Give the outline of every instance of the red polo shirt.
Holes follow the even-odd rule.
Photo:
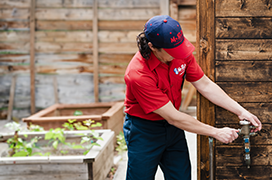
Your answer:
[[[159,61],[152,52],[149,60],[144,59],[138,51],[132,59],[127,68],[125,74],[124,78],[127,86],[126,89],[125,108],[125,112],[133,116],[139,117],[144,119],[153,120],[162,120],[163,118],[159,115],[152,112],[155,110],[160,108],[169,102],[169,99],[172,102],[176,109],[179,109],[181,102],[181,90],[184,79],[183,77],[186,71],[186,81],[193,82],[199,80],[204,74],[192,54],[185,59],[173,59],[168,65]]]

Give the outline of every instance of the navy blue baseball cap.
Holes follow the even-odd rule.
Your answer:
[[[160,16],[155,16],[148,20],[148,21],[145,25],[144,31],[146,37],[151,43],[157,47],[162,48],[170,55],[175,58],[179,59],[183,59],[187,57],[193,52],[195,48],[184,36],[180,25],[179,22],[167,15],[158,15]]]

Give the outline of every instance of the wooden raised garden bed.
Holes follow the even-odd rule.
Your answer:
[[[79,122],[90,119],[96,122],[100,122],[102,125],[99,129],[110,129],[114,131],[117,136],[122,130],[124,117],[123,108],[123,102],[109,102],[107,103],[101,103],[79,104],[56,104],[49,107],[29,117],[23,119],[28,125],[32,124],[42,126],[45,130],[49,130],[51,128],[55,128],[59,127],[61,128],[64,123],[68,121],[68,119],[75,119]],[[76,111],[81,111],[83,115],[75,116],[74,113]]]
[[[103,140],[98,140],[97,142],[101,146],[93,146],[86,155],[82,155],[81,150],[72,149],[72,155],[60,155],[20,157],[0,157],[0,180],[49,180],[105,180],[106,176],[110,171],[113,164],[114,150],[113,140],[114,138],[114,132],[110,130],[94,130],[99,133]],[[77,134],[84,132],[89,132],[87,131],[65,131],[65,134],[67,141],[78,142],[81,137]],[[28,138],[36,136],[44,136],[45,132],[29,132],[24,134],[28,134]],[[2,143],[9,138],[15,136],[12,134],[1,134],[1,139]],[[24,133],[19,133],[20,137],[24,138],[23,134]],[[1,149],[2,153],[0,155],[3,156],[3,149]]]

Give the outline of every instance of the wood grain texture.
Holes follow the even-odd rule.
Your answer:
[[[271,7],[271,3],[270,1],[262,0],[239,1],[235,0],[219,0],[221,1],[216,1],[215,5],[216,13],[215,12],[216,17],[238,17],[236,16],[243,17],[256,17],[271,16],[272,13],[270,9]]]
[[[231,97],[235,100],[239,102],[243,102],[262,103],[268,103],[272,102],[272,90],[271,85],[272,87],[272,82],[231,82],[233,83],[225,82],[218,82],[217,84]]]
[[[134,8],[138,8],[149,7],[158,8],[160,4],[159,3],[157,0],[147,0],[149,1],[143,0],[132,1],[114,0],[99,0],[98,5],[99,8],[129,8],[127,7]],[[89,8],[93,6],[93,0],[45,0],[47,1],[41,0],[37,0],[37,6],[40,7],[44,7],[51,8],[53,7],[58,8],[62,7],[71,8]]]
[[[216,53],[215,51],[216,56],[216,60],[255,60],[253,61],[262,60],[271,60],[272,58],[272,52],[271,54],[272,46],[272,40],[270,39],[249,39],[243,40],[245,39],[233,40],[234,39],[228,40],[221,40],[217,39],[216,42]]]
[[[230,81],[272,81],[272,61],[217,61],[215,65],[216,77],[216,82],[223,81],[227,82]]]
[[[246,102],[244,103],[240,103],[241,105],[249,111],[254,114],[259,118],[262,123],[272,123],[272,104],[270,103],[262,103],[264,102],[258,103],[250,103]],[[217,106],[216,109],[216,124],[238,124],[239,120],[240,121],[238,117],[234,114]]]
[[[241,166],[246,164],[244,164],[244,160],[243,153],[244,153],[243,149],[243,145],[241,143],[241,146],[224,146],[216,147],[216,152],[215,150],[216,156],[216,166]],[[271,145],[251,145],[251,165],[254,166],[270,166],[271,164],[271,149],[272,151]]]
[[[0,3],[0,7],[3,8],[29,8],[30,6],[31,0],[19,0],[15,1],[7,0],[2,0]]]
[[[67,21],[57,20],[37,20],[37,30],[91,30],[92,28],[92,21],[82,20],[71,20]],[[146,23],[147,19],[145,20],[133,20],[133,24],[130,20],[99,20],[98,23],[98,29],[101,30],[135,30],[139,31],[143,30],[144,24]]]
[[[215,43],[214,36],[215,29],[214,18],[215,18],[214,11],[215,7],[214,1],[210,1],[198,0],[196,5],[197,9],[197,16],[196,23],[198,28],[197,33],[196,43],[197,43],[196,49],[197,53],[197,59],[201,67],[207,76],[212,80],[214,80],[214,54],[215,46],[214,41]],[[209,173],[210,169],[209,164],[209,144],[208,137],[198,135],[197,139],[198,159],[198,168],[197,179],[207,179],[210,177]],[[214,109],[214,105],[205,98],[198,93],[197,98],[197,118],[202,122],[214,126],[215,122]]]
[[[248,18],[217,18],[216,21],[216,38],[233,39],[239,38],[242,39],[268,39],[272,37],[272,23],[271,18],[261,18],[252,17]]]
[[[238,180],[244,179],[253,180],[269,180],[271,177],[270,173],[271,171],[271,166],[255,166],[249,169],[245,166],[235,166],[237,167],[229,166],[217,166],[216,169],[216,180],[227,180],[225,179]]]
[[[152,17],[160,14],[159,9],[155,8],[137,9],[118,9],[118,10],[106,8],[98,11],[98,19],[101,20],[147,20]],[[67,9],[63,8],[55,9],[46,9],[40,8],[36,10],[36,14],[37,20],[92,20],[93,18],[93,10],[91,9],[80,8],[74,9]]]
[[[0,15],[1,19],[10,20],[8,21],[13,20],[27,20],[29,18],[30,14],[30,12],[29,7],[27,8],[14,8],[0,9]]]
[[[8,21],[3,20],[1,21],[0,22],[0,30],[29,30],[29,24],[28,20],[18,21],[14,20],[13,22],[12,20]]]

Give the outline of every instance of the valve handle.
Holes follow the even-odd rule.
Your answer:
[[[247,120],[245,119],[239,122],[241,126],[242,125],[249,125],[251,123]]]

